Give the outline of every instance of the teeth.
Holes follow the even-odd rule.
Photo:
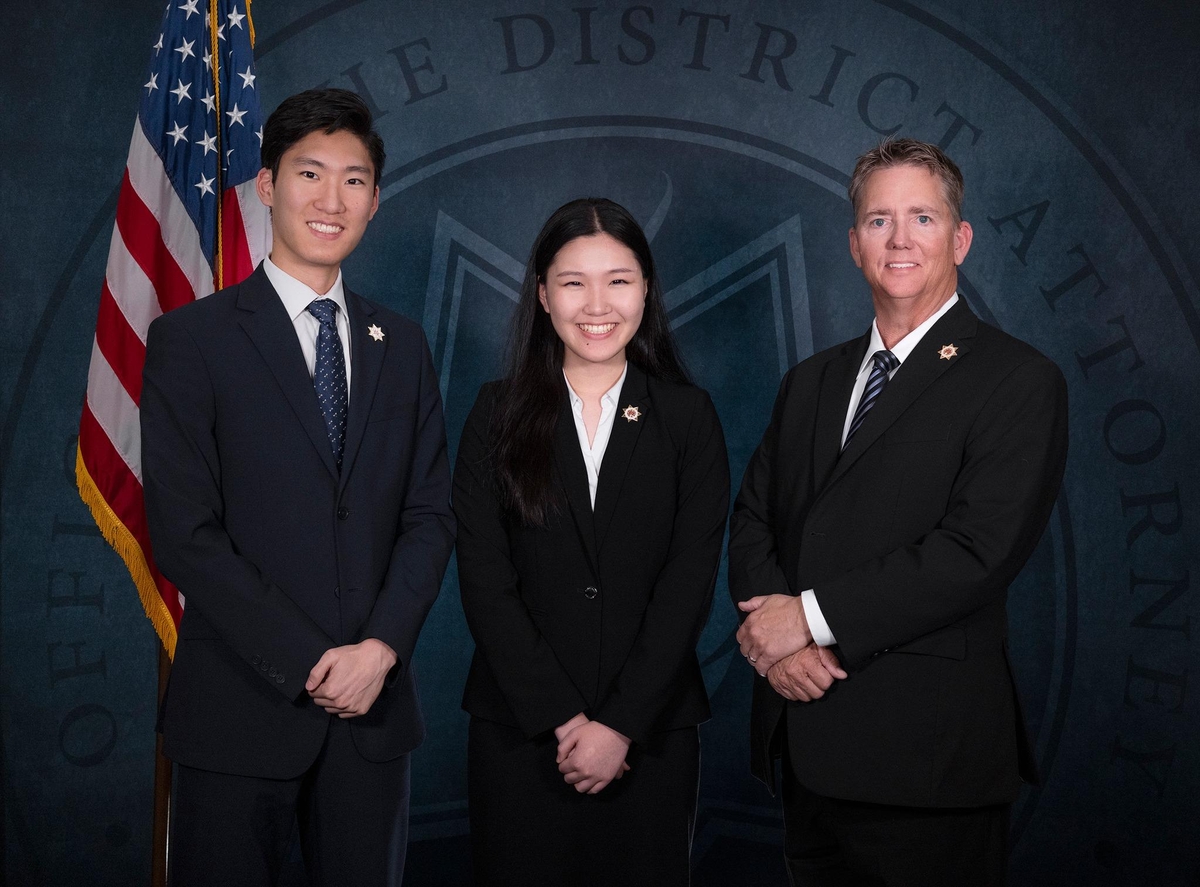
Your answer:
[[[308,226],[312,229],[320,233],[330,234],[334,234],[343,230],[341,226],[316,222],[309,222]]]
[[[609,323],[605,324],[577,324],[584,331],[591,334],[606,334],[615,328],[616,323]]]
[[[915,267],[915,263],[888,263],[888,267],[895,268],[903,269]]]

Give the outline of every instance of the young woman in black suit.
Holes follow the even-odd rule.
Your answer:
[[[551,215],[535,242],[516,311],[508,378],[484,386],[466,423],[457,456],[452,500],[459,523],[457,555],[463,606],[476,646],[462,705],[469,712],[468,787],[476,884],[482,885],[686,885],[699,776],[698,726],[710,713],[695,647],[708,614],[719,561],[729,496],[727,456],[721,426],[708,394],[691,384],[673,342],[647,239],[628,211],[611,201],[591,198],[570,202]]]

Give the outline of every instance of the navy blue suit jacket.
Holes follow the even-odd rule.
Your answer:
[[[290,779],[310,767],[320,749],[331,717],[311,701],[304,687],[309,672],[326,649],[375,637],[394,649],[399,661],[368,714],[350,720],[355,747],[367,761],[391,760],[419,745],[424,733],[411,661],[418,634],[440,587],[454,537],[442,404],[424,333],[413,322],[345,291],[351,335],[352,384],[342,469],[335,466],[318,402],[290,317],[260,266],[242,283],[168,313],[150,325],[141,404],[143,481],[152,545],[157,564],[185,597],[185,610],[161,721],[165,753],[177,762],[217,772]],[[382,329],[381,341],[367,334],[371,325]]]

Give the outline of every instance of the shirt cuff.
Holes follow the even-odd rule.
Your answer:
[[[818,646],[827,647],[836,644],[836,639],[824,616],[816,599],[814,590],[810,589],[801,592],[801,599],[804,612],[813,640]]]

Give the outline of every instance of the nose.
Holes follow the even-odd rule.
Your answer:
[[[908,222],[904,219],[899,219],[892,225],[891,234],[888,245],[890,248],[903,249],[908,248],[910,244],[910,233],[908,229]]]
[[[609,309],[607,301],[607,294],[603,285],[588,286],[586,299],[583,306],[584,313],[589,315],[600,316],[608,313]]]
[[[345,206],[341,191],[340,183],[336,179],[328,178],[323,182],[315,203],[316,208],[322,212],[337,213],[343,211]]]

